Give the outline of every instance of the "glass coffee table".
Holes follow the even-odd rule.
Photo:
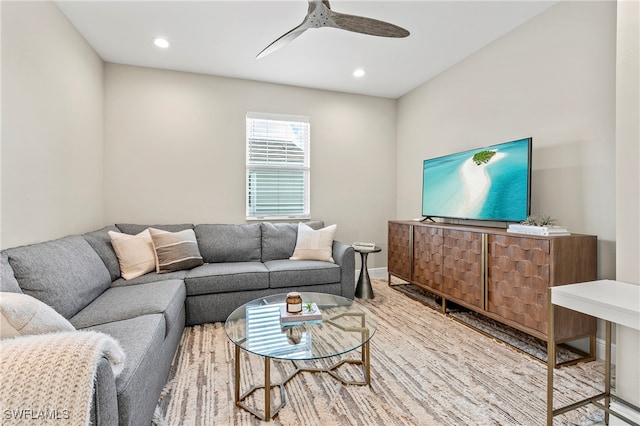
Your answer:
[[[235,344],[235,404],[261,419],[268,421],[275,417],[286,402],[285,384],[301,372],[322,372],[330,375],[344,384],[355,385],[370,385],[370,341],[376,330],[377,322],[375,316],[361,304],[352,300],[339,296],[321,293],[301,292],[303,303],[312,302],[316,304],[322,313],[322,319],[311,321],[281,322],[281,311],[285,305],[286,294],[273,295],[258,299],[241,306],[231,313],[224,324],[227,337]],[[241,350],[260,356],[264,358],[264,385],[255,385],[242,394],[240,390]],[[278,383],[271,384],[270,371],[272,359],[293,362],[294,371]],[[316,368],[300,365],[297,361],[310,361],[340,356],[361,348],[359,358],[345,358],[327,368]],[[359,365],[362,371],[362,380],[345,380],[337,370],[345,363]],[[258,389],[264,389],[264,409],[261,413],[257,408],[245,404],[245,399]],[[280,404],[272,410],[270,390],[275,387],[280,387]]]

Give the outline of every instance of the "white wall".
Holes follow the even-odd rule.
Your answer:
[[[639,82],[640,68],[639,64],[640,38],[640,4],[636,1],[618,1],[616,96],[616,221],[617,225],[616,240],[617,261],[616,266],[617,280],[640,285],[640,205],[640,131]],[[640,405],[640,368],[638,361],[640,350],[640,333],[629,328],[617,327],[617,370],[619,374],[616,381],[618,393],[630,402]],[[640,423],[640,414],[635,414],[635,420]]]
[[[324,220],[326,224],[338,223],[336,238],[348,243],[359,240],[372,241],[385,246],[385,253],[370,257],[369,265],[386,264],[386,222],[395,215],[395,140],[396,104],[394,100],[285,86],[196,74],[112,64],[105,65],[105,223],[131,222],[140,223],[243,223],[245,219],[245,118],[248,111],[310,116],[311,122],[311,211],[313,218]]]
[[[52,2],[26,2],[2,1],[2,132],[1,248],[6,248],[56,238],[68,234],[83,232],[100,227],[103,221],[103,65],[102,61]]]
[[[611,278],[615,276],[615,76],[616,7],[614,2],[561,2],[399,99],[397,142],[397,216],[402,219],[420,217],[422,159],[530,136],[533,137],[532,212],[551,215],[573,232],[597,235],[599,241],[598,262],[599,276]]]

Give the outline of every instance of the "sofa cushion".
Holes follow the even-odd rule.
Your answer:
[[[195,226],[195,231],[200,251],[205,262],[209,263],[222,262],[255,262],[261,260],[261,229],[260,224],[243,224],[239,225],[221,224],[204,224]]]
[[[199,250],[194,231],[191,229],[175,232],[171,232],[160,230],[153,228],[149,228],[152,239],[155,254],[156,266],[156,273],[160,274],[190,269],[203,264],[203,260]]]
[[[334,224],[316,231],[304,223],[299,223],[296,244],[293,254],[290,258],[292,260],[319,260],[334,263],[332,255],[333,241],[335,232],[337,225]]]
[[[315,230],[318,230],[324,228],[324,221],[316,220],[310,220],[302,222],[304,223],[310,227]]]
[[[262,239],[262,262],[278,259],[287,259],[292,256],[296,245],[298,224],[289,223],[271,223],[266,222],[261,223]]]
[[[159,314],[151,315],[144,315],[129,319],[97,325],[87,329],[104,333],[111,336],[118,341],[126,355],[125,367],[116,379],[116,390],[119,395],[124,392],[133,380],[145,380],[145,376],[140,373],[147,374],[149,369],[153,370],[154,365],[149,365],[149,358],[154,358],[153,354],[162,350],[166,333],[163,315]]]
[[[7,253],[3,251],[0,256],[1,257],[0,270],[0,292],[23,293],[14,275],[14,273],[9,262]]]
[[[70,318],[86,306],[108,288],[111,282],[110,275],[103,261],[84,238],[76,235],[27,246],[13,248],[6,251],[16,279],[24,293],[28,294],[42,301],[52,307],[66,318]]]
[[[232,292],[261,289],[265,289],[269,287],[269,275],[267,269],[263,263],[259,262],[229,262],[225,263],[213,263],[205,264],[189,271],[185,279],[185,283],[188,296],[195,295]]]
[[[0,296],[0,339],[28,335],[49,333],[63,331],[74,331],[75,329],[68,320],[63,317],[52,308],[40,301],[26,294],[16,293],[2,293]]]
[[[116,224],[115,226],[122,232],[127,234],[134,235],[138,234],[148,228],[153,228],[171,232],[176,232],[181,231],[187,229],[194,229],[194,224],[176,224],[154,225],[132,224],[125,223],[123,224]]]
[[[119,263],[120,273],[123,278],[129,280],[143,275],[156,270],[156,260],[151,237],[149,230],[146,229],[135,235],[111,231],[108,232]]]
[[[302,286],[322,284],[337,283],[341,281],[341,268],[337,264],[322,261],[308,260],[295,261],[287,260],[274,260],[265,262],[265,266],[269,271],[270,288],[298,287]]]
[[[120,268],[119,263],[111,242],[108,232],[110,231],[119,232],[118,228],[112,225],[111,226],[107,226],[98,230],[83,234],[82,237],[87,241],[100,257],[109,271],[112,281],[113,281],[120,277]]]
[[[85,328],[101,324],[134,318],[138,316],[152,314],[163,314],[167,323],[166,328],[167,333],[170,331],[184,304],[186,296],[184,283],[180,280],[169,280],[160,282],[110,288],[101,295],[80,312],[69,320],[77,328]]]
[[[186,276],[187,271],[185,270],[173,272],[160,274],[153,272],[128,280],[120,278],[115,281],[111,283],[111,287],[116,287],[134,285],[147,283],[164,281],[171,280],[183,280]]]

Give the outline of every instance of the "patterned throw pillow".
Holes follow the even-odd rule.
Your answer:
[[[156,259],[150,232],[146,229],[138,234],[132,235],[111,231],[108,232],[113,247],[120,265],[121,275],[125,280],[129,280],[153,271],[156,269]]]
[[[332,254],[333,240],[337,225],[334,224],[318,230],[314,230],[309,226],[301,222],[298,225],[298,229],[296,245],[293,255],[290,258],[290,260],[317,260],[335,263]]]
[[[189,229],[177,232],[169,232],[153,228],[149,228],[153,244],[156,262],[156,273],[165,273],[194,268],[203,264],[203,259],[200,253],[195,233],[192,229]]]

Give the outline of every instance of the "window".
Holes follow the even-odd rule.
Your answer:
[[[310,172],[309,161],[310,125],[308,117],[248,113],[246,122],[247,132],[247,190],[246,194],[247,206],[246,213],[247,219],[310,218],[309,202],[309,176]]]

